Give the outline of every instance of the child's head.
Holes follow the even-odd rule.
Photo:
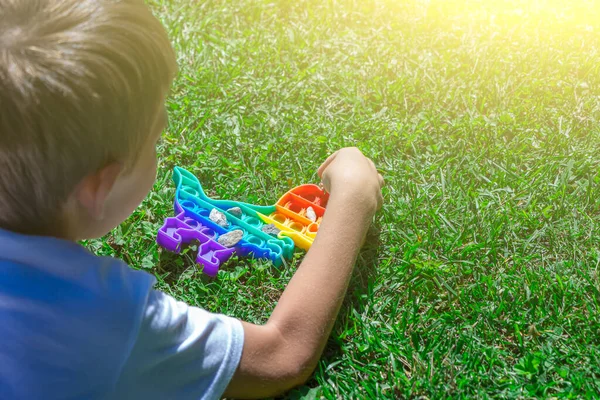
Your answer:
[[[104,234],[125,219],[143,199],[153,184],[156,170],[155,145],[166,122],[164,100],[176,70],[174,53],[163,27],[141,0],[0,0],[0,228],[26,233],[82,238],[96,237]]]

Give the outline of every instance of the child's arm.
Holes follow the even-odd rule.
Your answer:
[[[374,164],[357,149],[351,148],[341,150],[330,157],[318,171],[330,196],[325,215],[321,224],[317,238],[281,297],[268,322],[262,326],[244,323],[244,346],[240,364],[226,392],[226,396],[246,398],[268,397],[281,393],[304,382],[309,378],[317,364],[333,325],[346,292],[356,258],[374,214],[381,205],[381,187],[383,180],[376,170]]]

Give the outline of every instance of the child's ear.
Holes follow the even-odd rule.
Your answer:
[[[76,193],[76,197],[79,203],[88,213],[93,219],[98,220],[103,218],[106,201],[116,182],[123,169],[122,163],[112,162],[99,170],[85,177],[79,185]]]

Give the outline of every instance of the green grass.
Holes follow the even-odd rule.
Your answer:
[[[385,205],[377,219],[377,229],[361,257],[347,299],[321,361],[309,385],[294,392],[294,397],[357,398],[580,398],[600,396],[600,7],[597,2],[517,1],[267,0],[152,0],[152,7],[168,28],[178,55],[180,73],[168,103],[170,124],[159,153],[161,165],[155,189],[136,213],[105,239],[88,244],[98,253],[117,256],[156,275],[161,289],[190,304],[258,323],[265,322],[303,255],[279,270],[262,261],[233,259],[215,280],[207,279],[193,264],[193,248],[184,257],[164,253],[153,241],[163,218],[170,216],[174,192],[170,177],[172,166],[181,165],[195,173],[213,196],[270,205],[289,187],[317,180],[315,170],[329,153],[343,146],[357,146],[375,161],[386,177]]]

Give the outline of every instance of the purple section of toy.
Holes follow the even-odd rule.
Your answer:
[[[226,248],[214,240],[218,234],[212,229],[201,224],[196,220],[186,217],[182,209],[176,203],[175,208],[180,213],[175,217],[165,218],[165,222],[158,232],[157,239],[158,244],[168,250],[177,253],[181,252],[181,245],[197,240],[199,243],[198,255],[196,261],[203,266],[204,272],[209,275],[214,276],[218,273],[219,266],[230,258],[236,250],[233,248]]]

